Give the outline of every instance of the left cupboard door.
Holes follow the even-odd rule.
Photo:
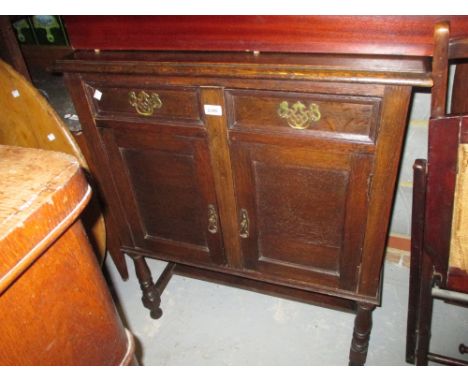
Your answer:
[[[127,123],[106,121],[97,124],[108,156],[119,195],[124,207],[136,247],[152,252],[156,257],[164,260],[196,265],[203,264],[225,264],[222,241],[222,235],[214,186],[206,133],[203,129],[181,129],[176,126],[168,126],[152,124]]]

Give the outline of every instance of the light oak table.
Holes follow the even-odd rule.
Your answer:
[[[117,313],[98,264],[79,219],[80,214],[90,199],[91,191],[75,158],[66,154],[56,152],[7,146],[0,146],[0,255],[0,365],[126,365],[135,363],[133,337],[123,326]]]

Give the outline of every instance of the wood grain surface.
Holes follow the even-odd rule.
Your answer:
[[[446,20],[452,23],[452,37],[468,35],[468,16],[462,16],[68,16],[64,18],[71,45],[76,49],[127,50],[187,50],[210,51],[246,51],[309,52],[363,54],[381,54],[427,56],[433,56],[433,27],[436,22]]]
[[[8,146],[0,146],[0,261],[0,314],[2,321],[0,328],[0,365],[112,365],[129,364],[133,362],[133,339],[123,326],[112,301],[108,288],[79,218],[91,195],[90,189],[76,159],[69,155],[52,151]]]
[[[69,130],[60,117],[39,91],[21,75],[4,62],[0,60],[0,107],[2,114],[0,121],[0,144],[43,149],[66,153],[75,156],[83,170],[88,171],[88,162]],[[103,262],[106,252],[106,229],[100,203],[95,194],[84,212],[83,220],[93,246],[97,255]],[[91,176],[88,182],[92,182]]]

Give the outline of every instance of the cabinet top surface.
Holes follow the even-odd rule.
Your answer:
[[[75,52],[67,58],[57,61],[54,70],[66,72],[77,72],[180,76],[185,75],[207,77],[230,77],[283,79],[354,82],[381,83],[391,83],[416,86],[431,86],[430,69],[430,59],[423,57],[415,57],[380,55],[314,54],[294,53],[263,53],[255,54],[251,52],[166,52],[144,51],[96,51],[84,50]]]

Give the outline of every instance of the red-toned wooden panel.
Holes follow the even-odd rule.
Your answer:
[[[453,83],[452,101],[451,110],[452,113],[463,113],[468,114],[468,86],[465,85],[468,83],[468,62],[461,63],[461,62],[456,64],[455,77]],[[467,127],[462,133],[466,134],[465,130],[468,130],[468,125]],[[467,141],[462,143],[468,143]]]
[[[468,115],[464,115],[462,118],[461,123],[460,142],[460,143],[465,144],[467,144],[468,142]]]
[[[64,18],[71,43],[75,49],[148,50],[163,50],[240,51],[244,50],[337,53],[424,55],[432,55],[433,33],[434,24],[438,21],[449,19],[451,23],[451,38],[468,34],[468,16],[68,16]]]
[[[429,127],[428,170],[426,198],[426,209],[424,239],[425,244],[424,251],[431,257],[437,272],[446,275],[450,245],[454,195],[456,180],[459,131],[460,118],[448,118],[431,119]]]
[[[447,287],[451,290],[453,290],[464,293],[468,293],[468,273],[464,271],[457,268],[449,268],[448,272]]]

